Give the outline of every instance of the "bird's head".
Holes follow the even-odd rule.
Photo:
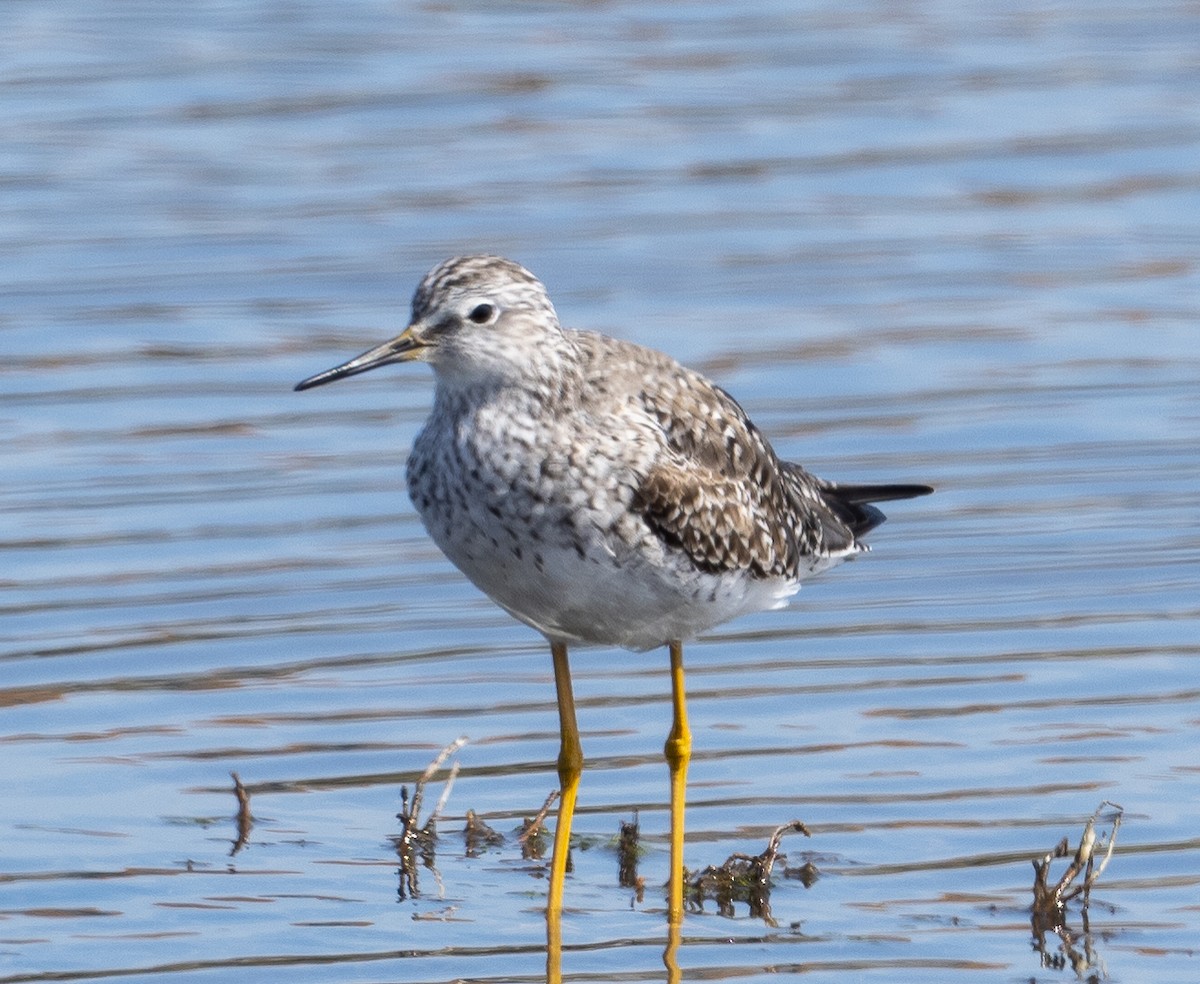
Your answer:
[[[413,297],[410,323],[399,335],[342,364],[301,381],[295,389],[307,389],[392,363],[423,360],[433,366],[440,383],[454,388],[546,381],[562,363],[563,352],[570,348],[545,287],[532,273],[513,261],[490,255],[452,257],[432,269],[422,280]]]

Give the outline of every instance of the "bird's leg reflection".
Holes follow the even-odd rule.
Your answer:
[[[678,961],[678,952],[681,934],[681,922],[672,920],[668,924],[668,931],[667,942],[663,955],[663,962],[667,970],[666,980],[667,984],[679,984],[682,979]]]
[[[546,976],[547,984],[561,984],[561,911],[553,912],[547,907],[546,917],[547,921]]]

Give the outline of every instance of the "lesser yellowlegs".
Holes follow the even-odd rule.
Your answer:
[[[547,637],[552,652],[561,728],[559,813],[552,861],[548,912],[560,912],[571,822],[583,762],[568,666],[568,645],[585,641],[641,650],[663,645],[669,647],[674,719],[665,749],[671,772],[671,922],[677,924],[682,908],[682,851],[686,774],[692,742],[686,716],[682,641],[744,613],[783,606],[804,580],[866,549],[860,537],[885,519],[871,503],[924,495],[933,489],[916,484],[854,485],[825,481],[780,458],[734,399],[712,382],[657,351],[595,333],[563,329],[543,284],[519,264],[497,256],[479,255],[448,259],[426,274],[413,296],[411,324],[394,339],[296,385],[303,390],[395,362],[425,361],[437,376],[434,407],[407,460],[408,493],[433,539],[452,562],[497,604]]]

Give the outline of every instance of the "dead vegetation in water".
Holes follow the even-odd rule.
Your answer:
[[[248,843],[250,834],[254,821],[250,806],[250,795],[237,772],[230,772],[231,777],[234,783],[234,792],[238,807],[236,816],[237,834],[229,853],[230,857],[236,856]]]
[[[1104,800],[1086,822],[1074,851],[1066,835],[1053,850],[1031,861],[1035,872],[1031,913],[1034,950],[1039,953],[1042,966],[1055,971],[1070,967],[1080,977],[1099,966],[1099,959],[1094,947],[1089,924],[1090,892],[1112,858],[1124,808]],[[1068,924],[1068,903],[1080,898],[1081,931],[1074,931]],[[1051,885],[1051,869],[1055,862],[1066,858],[1070,859],[1059,878]],[[1097,824],[1106,825],[1108,829],[1097,834]]]
[[[418,874],[421,867],[431,871],[441,887],[441,879],[435,864],[438,839],[437,823],[447,803],[459,770],[457,761],[451,766],[442,792],[434,809],[425,821],[421,822],[421,809],[427,783],[432,781],[445,762],[466,744],[467,739],[463,736],[441,750],[429,764],[417,781],[410,800],[407,787],[401,787],[402,808],[397,817],[401,824],[401,834],[391,836],[399,861],[399,899],[416,898],[420,895]],[[545,854],[549,840],[544,821],[559,794],[556,790],[551,792],[535,815],[524,819],[517,837],[524,860],[541,860]],[[462,832],[465,856],[476,857],[507,842],[505,835],[496,830],[473,810],[467,810]]]
[[[1089,927],[1091,892],[1113,857],[1124,808],[1104,800],[1085,823],[1074,849],[1066,835],[1051,851],[1031,861],[1034,869],[1031,912],[1034,950],[1039,953],[1043,968],[1058,970],[1070,967],[1081,977],[1099,965]],[[738,903],[747,905],[749,915],[775,927],[770,905],[771,877],[777,864],[787,859],[780,849],[784,837],[791,833],[812,834],[801,820],[793,820],[776,828],[760,855],[731,854],[719,865],[684,872],[684,902],[690,911],[700,913],[710,901],[721,916],[734,917]],[[421,817],[426,791],[447,760],[467,743],[462,737],[441,749],[417,779],[410,799],[407,787],[401,787],[400,833],[390,837],[399,861],[399,899],[419,898],[419,871],[423,868],[432,873],[441,890],[441,878],[436,867],[437,827],[459,771],[457,761],[449,768],[441,794],[427,818]],[[617,885],[635,890],[634,902],[644,902],[645,880],[637,871],[641,854],[639,817],[635,811],[630,822],[621,821],[618,835],[608,842],[617,857]],[[558,790],[552,792],[533,816],[524,818],[516,837],[524,860],[542,861],[551,840],[545,821],[558,797]],[[468,809],[463,834],[465,855],[472,857],[507,842],[505,837]],[[236,837],[229,855],[236,855],[248,845],[255,818],[251,810],[250,792],[236,772],[231,774],[236,805]],[[784,876],[810,887],[820,875],[810,859],[798,867],[784,867]],[[1073,930],[1067,922],[1071,903],[1077,901],[1082,930]],[[575,844],[586,850],[604,841],[575,839]],[[1056,879],[1052,873],[1066,860]]]
[[[616,844],[618,863],[618,883],[621,887],[635,889],[635,900],[640,903],[644,897],[645,882],[638,872],[638,863],[641,852],[640,843],[640,826],[638,814],[635,810],[632,820],[627,822],[621,820]]]
[[[802,821],[794,820],[775,829],[762,853],[755,855],[733,853],[722,864],[694,872],[685,870],[685,900],[691,911],[702,912],[707,901],[715,903],[720,914],[732,917],[737,903],[746,903],[751,917],[762,918],[773,926],[769,902],[772,870],[786,856],[779,851],[784,835],[796,832],[812,836]],[[425,788],[445,762],[466,742],[463,738],[444,748],[430,763],[416,783],[410,802],[407,789],[402,787],[401,833],[392,837],[400,863],[399,898],[416,898],[419,894],[418,870],[424,866],[441,882],[435,866],[437,820],[448,799],[459,766],[452,766],[437,806],[422,824],[420,814]],[[613,843],[617,857],[617,884],[633,889],[637,903],[644,901],[645,880],[637,870],[642,852],[639,819],[636,811],[630,821],[621,821],[618,834]],[[559,795],[557,789],[548,796],[534,816],[524,818],[517,838],[524,860],[542,860],[551,840],[544,823]],[[473,811],[468,809],[463,833],[465,854],[472,858],[491,848],[503,845],[507,840]],[[816,879],[816,872],[809,863],[798,871],[788,869],[787,877],[799,877],[807,887]],[[568,872],[573,868],[568,859]]]
[[[401,787],[401,811],[396,815],[401,824],[401,833],[391,837],[399,862],[398,899],[415,898],[419,895],[418,871],[421,866],[432,872],[440,887],[441,881],[435,865],[437,834],[437,820],[446,805],[460,766],[456,761],[450,769],[442,794],[427,820],[422,825],[420,818],[426,784],[433,778],[444,762],[468,742],[465,737],[460,737],[448,745],[431,761],[417,781],[410,802],[407,787]]]
[[[550,809],[559,796],[559,790],[554,790],[547,797],[537,814],[531,818],[524,818],[518,840],[522,848],[522,859],[527,860],[539,860],[543,858],[549,842],[549,836],[545,829],[544,823]]]
[[[761,918],[770,926],[776,925],[771,915],[770,904],[770,877],[776,861],[786,857],[779,852],[783,836],[797,831],[807,837],[812,835],[801,820],[793,820],[776,828],[763,852],[753,856],[737,853],[730,855],[720,866],[709,866],[699,872],[685,871],[685,901],[692,911],[702,911],[706,900],[714,901],[721,916],[734,916],[736,903],[746,903],[752,917]]]
[[[464,736],[447,745],[432,759],[415,782],[411,795],[407,786],[400,787],[401,809],[397,815],[401,832],[389,836],[399,862],[397,894],[400,900],[420,898],[420,870],[425,869],[436,879],[440,894],[442,883],[435,861],[439,839],[438,827],[461,766],[456,761],[449,767],[440,796],[431,812],[422,818],[427,790],[447,761],[468,742]],[[777,828],[761,855],[732,854],[720,865],[693,872],[685,871],[685,900],[692,911],[702,912],[706,901],[713,901],[721,914],[733,916],[736,903],[746,903],[751,915],[771,922],[769,900],[771,874],[776,862],[786,857],[778,851],[784,834],[795,832],[811,835],[802,822],[794,820]],[[636,903],[644,902],[645,880],[637,869],[642,853],[639,818],[635,810],[631,821],[621,821],[617,837],[608,842],[617,855],[617,885],[634,890]],[[523,860],[541,861],[546,857],[552,838],[545,822],[560,793],[554,789],[533,816],[524,818],[516,837]],[[508,839],[472,810],[467,811],[462,832],[465,856],[476,857],[490,849],[504,845]],[[234,855],[247,846],[254,822],[248,789],[233,772],[237,833],[230,854]],[[807,887],[815,880],[816,872],[808,863],[800,869],[786,869],[786,877],[799,877]],[[573,838],[574,845],[585,850],[605,844],[602,838]],[[574,870],[569,855],[567,871]]]

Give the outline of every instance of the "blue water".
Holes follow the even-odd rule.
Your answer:
[[[814,836],[786,838],[767,919],[705,907],[684,919],[683,978],[933,981],[1073,980],[1073,954],[1100,980],[1196,981],[1200,713],[1198,275],[1200,236],[1200,19],[1190,4],[769,3],[430,5],[350,3],[10,3],[0,9],[0,746],[7,784],[0,820],[0,984],[35,980],[288,981],[529,980],[543,975],[545,864],[523,859],[513,831],[556,786],[557,721],[547,647],[468,586],[427,540],[403,492],[403,458],[432,400],[429,373],[409,365],[301,395],[290,386],[402,328],[416,280],[445,255],[482,249],[514,256],[544,279],[564,321],[652,344],[705,371],[736,395],[783,454],[833,479],[932,481],[936,497],[893,506],[870,555],[807,586],[788,610],[744,618],[687,647],[694,756],[686,862],[696,869],[763,848],[774,827],[800,817]],[[581,649],[573,658],[586,769],[563,930],[567,979],[663,979],[667,657]],[[1103,799],[1125,806],[1116,855],[1095,887],[1086,932],[1077,906],[1042,961],[1029,927],[1031,861],[1078,832]],[[401,902],[393,843],[401,795],[441,748],[465,733],[433,871]],[[618,887],[614,837],[636,810],[642,827],[644,895]],[[459,832],[473,809],[507,840],[468,858]],[[231,770],[248,785],[256,825],[237,855]],[[808,859],[821,874],[810,889],[786,872]]]

